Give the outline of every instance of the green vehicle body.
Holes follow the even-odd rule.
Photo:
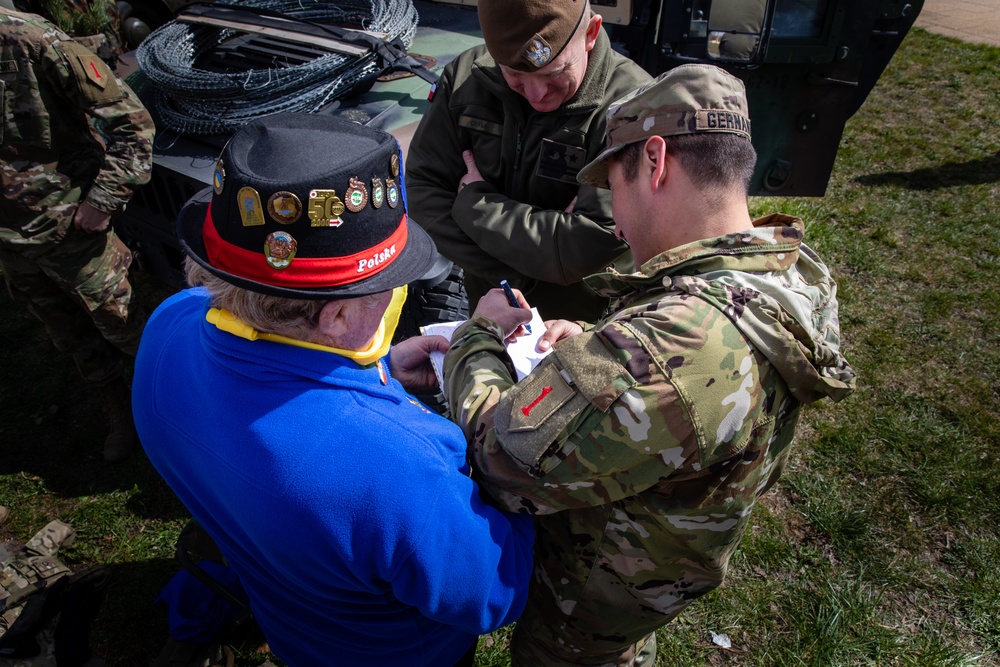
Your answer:
[[[654,75],[686,62],[710,62],[725,68],[744,81],[748,91],[754,142],[759,158],[751,186],[752,195],[789,196],[822,196],[825,192],[845,123],[859,109],[918,16],[923,0],[591,0],[593,9],[601,13],[613,45]],[[180,287],[181,254],[173,231],[177,213],[188,198],[210,184],[215,160],[227,136],[183,136],[161,128],[156,141],[152,182],[138,192],[117,224],[123,237],[139,255],[141,265],[169,284]],[[416,76],[376,81],[366,92],[336,101],[319,111],[373,125],[396,135],[405,150],[427,103],[430,83]],[[420,20],[409,53],[428,61],[428,68],[437,73],[460,52],[481,42],[474,0],[414,1]],[[138,15],[164,17],[182,9],[182,3],[166,4],[156,0],[122,2],[124,30],[136,25]],[[153,89],[139,70],[127,78],[156,116]],[[430,283],[449,273],[446,261]]]

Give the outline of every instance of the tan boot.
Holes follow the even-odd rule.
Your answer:
[[[0,506],[0,525],[2,525],[7,519],[9,515],[9,511],[5,506]]]
[[[110,431],[104,443],[103,454],[105,460],[110,463],[117,463],[122,462],[130,456],[138,441],[132,414],[131,401],[131,390],[127,382],[123,379],[119,379],[104,387],[105,397],[107,405],[110,424]]]

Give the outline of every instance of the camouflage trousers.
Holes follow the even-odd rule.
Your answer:
[[[654,667],[656,659],[656,637],[654,632],[636,642],[612,654],[592,655],[582,655],[564,646],[546,646],[542,633],[536,632],[538,619],[532,619],[529,607],[515,625],[511,647],[511,667],[572,667],[583,665],[594,667]]]
[[[123,376],[123,355],[135,356],[146,318],[141,306],[133,297],[133,289],[127,276],[132,257],[130,251],[111,229],[103,233],[86,233],[71,227],[65,238],[49,247],[31,246],[20,247],[0,243],[0,266],[10,294],[40,320],[57,349],[72,356],[81,375],[88,384],[102,385]]]

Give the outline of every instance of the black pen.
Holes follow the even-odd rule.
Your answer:
[[[501,280],[500,285],[504,291],[508,301],[511,306],[517,308],[521,308],[521,306],[513,292],[507,280]],[[524,324],[523,326],[527,334],[531,334],[532,332],[530,324]]]

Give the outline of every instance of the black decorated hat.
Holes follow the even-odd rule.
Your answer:
[[[301,299],[349,298],[391,290],[421,277],[431,266],[437,254],[432,239],[418,226],[407,223],[400,148],[394,137],[379,130],[327,116],[301,113],[282,113],[245,124],[227,143],[215,168],[212,187],[189,201],[178,217],[178,232],[182,248],[201,266],[230,283],[262,294]]]

